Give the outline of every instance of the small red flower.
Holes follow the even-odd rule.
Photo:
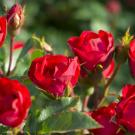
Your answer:
[[[112,59],[113,54],[114,50],[114,46],[113,42],[114,42],[112,34],[102,30],[101,29],[98,33],[98,34],[91,31],[85,31],[79,36],[81,37],[71,37],[68,41],[68,43],[75,55],[77,55],[81,64],[86,68],[91,71],[95,69],[98,64],[102,65],[104,70],[107,66],[108,66]]]
[[[114,117],[116,113],[115,111],[116,103],[113,103],[111,104],[107,107],[102,107],[95,111],[91,112],[89,112],[89,115],[93,118],[98,122],[100,122],[98,123],[102,125],[100,126],[104,126],[102,128],[94,129],[93,129],[89,131],[93,133],[93,135],[124,135],[122,131],[119,130],[120,127],[119,126],[117,123],[113,122],[112,118]]]
[[[122,125],[131,132],[135,133],[135,85],[128,85],[130,84],[126,85],[126,86],[122,88],[122,95],[121,99],[116,108],[116,112],[117,114],[116,116],[118,123]]]
[[[63,96],[64,94],[65,89],[68,85],[71,88],[73,88],[76,84],[77,83],[80,72],[80,64],[79,66],[77,57],[73,58],[69,58],[65,56],[61,55],[48,55],[41,57],[34,60],[31,65],[28,73],[29,77],[32,81],[33,82],[42,89],[47,92],[54,96]]]
[[[4,125],[12,127],[16,127],[20,125],[24,121],[27,116],[29,109],[31,105],[31,101],[30,94],[28,90],[25,86],[21,84],[16,80],[11,80],[7,78],[0,78],[0,89],[1,87],[0,94],[0,123],[4,124]]]
[[[5,40],[7,32],[7,22],[5,17],[1,16],[0,19],[0,48],[2,46]]]

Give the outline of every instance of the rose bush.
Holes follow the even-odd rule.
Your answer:
[[[45,56],[38,58],[34,59],[30,67],[28,75],[29,75],[29,77],[32,81],[34,83],[40,87],[42,89],[54,96],[62,96],[64,95],[64,91],[66,88],[67,87],[73,88],[76,84],[77,83],[80,72],[80,65],[79,65],[77,57],[73,58],[69,58],[65,56],[61,55],[45,55]]]
[[[16,80],[11,80],[7,78],[0,78],[0,111],[0,123],[4,124],[4,125],[12,127],[16,127],[22,124],[22,123],[25,119],[27,117],[28,113],[29,110],[31,105],[31,101],[30,94],[28,90],[25,86],[21,84]]]
[[[20,4],[14,1],[6,2],[3,0],[0,3],[1,8],[0,13],[4,15],[0,17],[0,91],[0,134],[15,134],[13,135],[28,134],[78,134],[82,135],[86,133],[94,135],[120,135],[135,134],[135,119],[134,115],[135,111],[135,85],[128,84],[130,81],[128,70],[125,71],[126,63],[128,59],[131,72],[133,77],[135,77],[135,41],[134,36],[129,34],[129,28],[120,40],[114,40],[112,34],[110,32],[103,30],[99,30],[97,33],[91,30],[96,30],[101,26],[106,26],[104,20],[108,20],[109,24],[105,28],[112,31],[116,38],[115,27],[119,27],[120,32],[122,31],[121,26],[120,27],[114,22],[117,17],[122,10],[122,4],[116,0],[108,1],[106,6],[104,8],[95,1],[87,2],[83,5],[81,5],[81,10],[78,12],[78,3],[70,1],[71,5],[67,2],[65,6],[62,6],[64,2],[60,3],[57,1],[54,9],[52,5],[53,1],[46,4],[45,0],[39,10],[49,10],[48,15],[42,16],[40,19],[40,14],[36,14],[38,5],[41,1],[30,3],[30,8],[26,9],[26,11],[34,9],[34,13],[30,16],[24,15],[24,11],[26,0],[22,0]],[[67,37],[72,32],[73,28],[79,28],[74,34],[78,33],[86,26],[87,22],[91,25],[90,29],[83,31],[80,36],[69,38],[68,43],[75,56],[75,57],[68,56],[70,53],[68,49],[65,52],[65,48],[60,52],[64,54],[56,54],[60,51],[58,48],[62,49],[64,43],[57,44],[58,39],[65,41],[63,37],[68,29]],[[60,26],[58,30],[60,33],[62,26],[65,28],[59,38],[59,33],[53,32],[52,24]],[[114,79],[121,68],[122,72],[127,79],[123,78]],[[19,36],[19,32],[23,25],[25,16],[26,21],[30,21],[24,26],[31,31],[23,30],[21,32]],[[119,94],[118,87],[122,87],[123,84],[127,84],[122,90],[122,95],[120,98]],[[40,32],[39,30],[45,34],[48,34],[47,39],[41,35],[35,35]],[[44,29],[40,29],[42,24],[52,26]],[[88,11],[90,14],[86,15],[87,9],[83,9],[88,2]],[[81,16],[83,16],[84,21],[82,26],[80,25],[81,21]],[[54,43],[48,43],[49,38],[53,39]],[[37,28],[31,24],[37,21]],[[102,17],[102,22],[100,22],[98,16]],[[121,19],[125,26],[126,20]],[[57,3],[60,8],[57,12]],[[60,18],[65,20],[64,25]],[[72,22],[76,22],[70,27],[69,27]],[[34,16],[34,22],[30,17]],[[80,67],[82,76],[80,78]],[[115,41],[117,46],[113,46]],[[118,19],[119,25],[122,25]],[[30,36],[31,32],[35,33]],[[55,46],[59,51],[55,50]],[[126,18],[125,13],[123,18]],[[34,104],[31,106],[31,101]],[[51,19],[47,20],[49,16]],[[60,22],[55,23],[56,20]],[[14,3],[12,6],[9,4]],[[120,80],[119,84],[116,83]],[[81,1],[78,2],[83,4]],[[41,19],[43,23],[40,22]],[[28,111],[30,115],[28,116]]]

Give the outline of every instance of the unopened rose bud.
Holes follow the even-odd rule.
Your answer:
[[[18,15],[19,14],[15,14],[14,19],[13,17],[12,23],[15,28],[18,28],[20,25],[20,19]]]
[[[122,37],[122,41],[121,41],[123,46],[127,46],[129,49],[129,45],[132,40],[134,37],[134,36],[130,34],[130,27],[129,27],[126,32],[124,36]]]
[[[125,34],[122,38],[120,45],[116,47],[115,52],[115,57],[117,62],[123,64],[125,61],[126,63],[127,57],[128,59],[128,54],[129,52],[128,51],[130,47],[130,43],[134,37],[133,38],[133,34],[132,36],[129,31],[130,31],[130,28],[128,28]]]
[[[24,22],[24,11],[21,5],[17,3],[18,4],[13,5],[13,7],[11,7],[11,8],[7,13],[7,19],[8,25],[8,29],[11,35],[15,35],[18,34],[18,33]]]

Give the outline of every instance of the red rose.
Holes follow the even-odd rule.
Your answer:
[[[16,30],[20,30],[18,29],[23,25],[24,21],[24,12],[22,6],[20,4],[16,3],[16,4],[12,6],[14,7],[10,7],[12,8],[8,11],[7,16],[7,20],[9,29],[12,34],[16,32]]]
[[[27,116],[31,103],[30,94],[28,90],[25,86],[21,84],[16,80],[11,80],[7,78],[0,78],[0,88],[1,86],[0,95],[0,123],[5,124],[3,125],[14,127],[18,126],[24,121]]]
[[[6,18],[1,16],[0,19],[0,48],[2,46],[6,37],[7,29],[7,23]]]
[[[79,36],[81,37],[71,37],[68,41],[69,44],[71,48],[74,53],[74,54],[78,56],[81,64],[89,70],[91,71],[96,68],[97,65],[100,64],[102,65],[104,69],[108,66],[111,61],[113,54],[114,50],[113,39],[112,34],[104,31],[100,30],[98,34],[95,33],[91,31],[85,31]]]
[[[134,132],[135,134],[135,85],[125,85],[127,86],[123,87],[122,92],[122,97],[116,108],[116,112],[117,114],[116,116],[118,123],[122,125],[131,132]]]
[[[130,42],[129,55],[129,63],[131,74],[134,78],[135,76],[135,39]]]
[[[48,55],[38,58],[36,58],[32,63],[29,70],[28,74],[31,80],[37,85],[41,88],[49,93],[54,96],[62,96],[64,95],[64,91],[68,84],[72,89],[74,87],[78,80],[78,79],[80,72],[80,64],[79,66],[77,57],[73,58],[69,58],[65,56],[61,55]]]
[[[112,119],[115,115],[115,109],[116,103],[113,103],[107,107],[102,107],[95,111],[89,113],[90,117],[91,115],[92,117],[93,118],[103,126],[102,128],[94,129],[90,130],[90,132],[91,132],[95,135],[123,135],[122,131],[119,130],[119,125],[114,122],[113,121]]]
[[[114,71],[115,65],[115,63],[113,59],[112,59],[111,63],[109,65],[103,72],[103,76],[106,78],[110,78],[112,75]]]

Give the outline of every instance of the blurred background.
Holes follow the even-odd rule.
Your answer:
[[[119,44],[120,39],[124,34],[128,27],[130,26],[131,30],[131,33],[135,34],[135,0],[26,0],[25,17],[25,24],[21,33],[18,37],[18,40],[22,40],[26,41],[33,33],[39,36],[44,36],[46,40],[53,48],[55,53],[66,54],[71,54],[68,48],[67,41],[69,37],[77,35],[78,36],[84,30],[89,30],[98,31],[99,29],[103,29],[109,31],[114,34],[115,40],[115,45]],[[133,81],[130,74],[128,67],[126,62],[126,64],[122,66],[120,71],[118,75],[112,85],[112,89],[119,89],[126,83],[132,83]],[[11,7],[14,4],[15,0],[0,0],[1,9],[0,13],[3,14],[2,7],[5,5],[7,9]],[[22,0],[18,0],[19,3]]]

